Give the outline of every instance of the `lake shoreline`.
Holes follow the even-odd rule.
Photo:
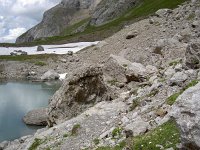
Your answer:
[[[0,130],[1,134],[0,137],[0,141],[2,142],[6,140],[14,140],[23,136],[32,135],[39,129],[43,128],[46,126],[41,126],[27,125],[24,123],[23,118],[28,112],[34,109],[41,108],[47,108],[49,103],[49,100],[54,93],[56,92],[59,87],[55,84],[43,83],[33,83],[26,80],[23,81],[7,81],[3,82],[3,84],[0,83],[0,98],[1,96],[0,103],[0,113],[1,111],[0,120],[1,124],[0,125]]]

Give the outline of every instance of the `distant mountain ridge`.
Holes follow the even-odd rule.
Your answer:
[[[88,19],[85,26],[82,27],[74,31],[75,32],[79,32],[84,30],[84,27],[88,25],[92,26],[96,26],[101,25],[119,16],[127,10],[136,5],[136,3],[141,0],[62,0],[59,4],[52,8],[48,10],[44,13],[42,21],[37,25],[32,28],[17,38],[16,43],[32,42],[32,41],[43,38],[55,36],[59,36],[66,28],[86,19]]]

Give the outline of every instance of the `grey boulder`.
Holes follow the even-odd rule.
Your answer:
[[[132,81],[136,81],[138,82],[143,81],[146,76],[147,76],[147,72],[146,67],[139,63],[133,63],[126,59],[122,57],[114,55],[110,55],[109,59],[108,59],[104,65],[104,70],[105,76],[109,76],[113,78],[113,79],[119,81],[117,82],[127,83]]]
[[[38,53],[40,51],[44,51],[44,47],[42,46],[38,46],[37,49]]]
[[[175,73],[169,81],[170,83],[170,85],[177,85],[181,86],[188,78],[188,75],[183,72],[179,72]]]
[[[172,108],[172,110],[170,113],[170,114],[175,120],[181,131],[181,137],[182,143],[185,149],[200,149],[200,125],[199,127],[200,119],[200,83],[197,84],[197,85],[186,90],[183,94],[179,96],[176,102]]]
[[[53,70],[50,70],[46,72],[42,75],[41,80],[55,80],[60,78],[58,77],[60,77],[58,73]]]
[[[30,111],[23,117],[23,121],[28,125],[32,125],[45,126],[47,125],[47,119],[48,117],[47,112],[47,108],[40,108],[38,109],[37,109]]]
[[[188,45],[186,51],[185,55],[186,57],[186,66],[192,69],[196,69],[200,68],[200,44],[198,43],[192,43]]]

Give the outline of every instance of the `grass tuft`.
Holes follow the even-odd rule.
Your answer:
[[[97,138],[96,137],[93,141],[95,145],[98,145],[100,142],[101,141]]]
[[[43,143],[42,139],[35,138],[33,143],[32,144],[29,148],[28,150],[36,150],[39,145]]]
[[[74,136],[76,136],[78,133],[79,128],[81,128],[80,124],[75,124],[77,125],[74,125],[71,131],[71,135]]]
[[[133,143],[132,150],[160,150],[160,147],[155,146],[157,145],[161,145],[165,148],[163,149],[172,148],[176,149],[176,144],[180,143],[180,134],[178,129],[174,121],[171,120],[157,128],[156,129],[145,134],[134,138],[133,141]]]
[[[41,61],[37,61],[36,63],[35,61],[35,65],[39,66],[43,66],[48,65],[46,63]]]

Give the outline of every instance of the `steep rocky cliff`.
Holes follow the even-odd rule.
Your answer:
[[[59,34],[63,29],[73,23],[89,17],[90,11],[92,11],[100,1],[101,0],[62,0],[62,2],[57,5],[49,10],[46,11],[43,16],[43,20],[37,25],[19,37],[16,41],[18,43],[25,42],[29,42],[39,38],[46,37],[54,36]]]
[[[66,28],[85,19],[90,18],[91,18],[88,22],[88,24],[93,25],[100,25],[120,15],[128,9],[134,6],[138,0],[62,0],[62,2],[44,13],[43,19],[40,23],[17,38],[16,43],[30,42],[36,39],[60,35],[61,32]]]

